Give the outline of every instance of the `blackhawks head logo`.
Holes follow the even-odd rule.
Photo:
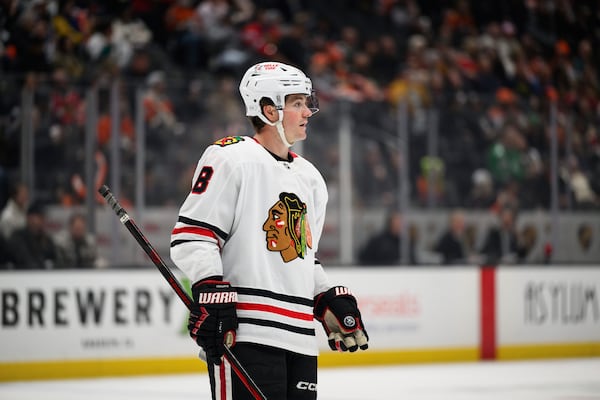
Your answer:
[[[301,201],[297,195],[283,192],[279,196],[279,201],[272,206],[269,210],[269,214],[262,228],[266,233],[267,249],[271,251],[280,252],[282,258],[284,262],[289,262],[299,257],[303,259],[306,254],[307,248],[312,248],[312,238],[310,228],[306,216],[306,204]]]

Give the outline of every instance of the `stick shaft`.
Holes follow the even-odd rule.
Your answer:
[[[152,261],[184,304],[190,310],[193,304],[193,301],[161,257],[150,243],[134,221],[120,204],[107,186],[103,185],[98,190],[115,212],[119,218],[121,222],[128,230]],[[225,350],[225,357],[232,366],[236,374],[253,396],[258,400],[268,400],[244,368],[228,346],[224,346]]]

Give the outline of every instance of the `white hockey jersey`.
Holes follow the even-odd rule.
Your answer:
[[[198,163],[192,182],[192,189],[182,205],[171,238],[171,259],[194,282],[211,276],[220,275],[238,290],[237,312],[239,325],[236,340],[272,346],[307,355],[318,354],[313,317],[313,297],[331,287],[315,255],[323,227],[327,200],[327,190],[323,177],[311,163],[302,157],[292,154],[288,160],[283,160],[269,152],[252,137],[237,136],[222,139],[207,148]]]

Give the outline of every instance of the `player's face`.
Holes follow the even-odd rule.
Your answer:
[[[284,113],[283,124],[285,132],[288,142],[293,143],[306,139],[306,132],[308,120],[313,114],[307,105],[307,96],[302,94],[287,95],[285,106],[283,110]]]
[[[292,241],[287,230],[288,224],[285,204],[279,200],[269,211],[269,216],[263,225],[263,229],[266,233],[267,246],[270,251],[282,251],[289,247]]]

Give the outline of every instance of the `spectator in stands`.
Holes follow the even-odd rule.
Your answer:
[[[308,67],[307,63],[309,59],[308,52],[307,38],[309,35],[306,28],[308,19],[310,18],[310,15],[305,13],[300,13],[295,16],[294,21],[288,29],[283,31],[278,44],[278,55],[283,60],[304,70]]]
[[[506,207],[499,211],[498,216],[498,225],[490,228],[487,233],[482,247],[480,252],[484,257],[485,263],[489,265],[508,264],[513,264],[522,262],[527,255],[527,248],[517,233],[515,222],[515,212],[511,207]]]
[[[467,252],[465,248],[465,215],[463,210],[453,210],[449,217],[448,228],[438,239],[433,248],[433,251],[440,254],[442,258],[441,262],[443,265],[462,264],[467,263]]]
[[[525,262],[525,257],[528,257],[527,261],[533,261],[530,256],[532,255],[537,242],[539,237],[538,228],[533,223],[528,223],[520,229],[518,234],[522,245],[525,256],[523,258]],[[541,261],[540,259],[535,261]]]
[[[117,63],[121,69],[128,67],[133,57],[135,51],[144,48],[150,44],[152,39],[152,33],[141,18],[137,17],[133,14],[133,5],[127,5],[122,9],[117,18],[112,21],[112,34],[111,36],[112,44],[115,48],[116,59]]]
[[[1,235],[7,240],[15,230],[25,227],[26,221],[26,213],[29,202],[29,189],[24,183],[18,182],[11,187],[10,192],[10,196],[0,216],[0,223]]]
[[[267,58],[275,56],[278,50],[278,44],[282,34],[282,16],[278,9],[272,8],[267,9],[257,9],[255,18],[242,27],[240,33],[240,38],[243,44],[253,51],[255,57]]]
[[[174,106],[167,92],[165,71],[157,70],[151,73],[147,78],[147,89],[143,96],[144,116],[150,130],[149,135],[156,134],[162,135],[169,134],[173,134],[177,135],[182,134],[184,129],[183,125],[179,122],[174,110]],[[150,141],[153,136],[149,136]]]
[[[40,2],[36,4],[32,1],[28,6],[15,4],[13,8],[20,11],[14,16],[15,20],[14,30],[11,39],[14,43],[17,56],[16,71],[32,71],[43,73],[50,71],[51,67],[50,55],[51,43],[51,29],[48,17],[43,9],[45,5]]]
[[[385,86],[394,79],[398,68],[401,63],[401,59],[399,54],[397,42],[394,35],[388,34],[382,36],[375,41],[376,45],[373,50],[372,57],[372,62],[373,76],[379,85]]]
[[[600,205],[600,199],[593,189],[588,177],[583,172],[579,164],[579,161],[574,157],[570,157],[565,163],[566,165],[562,167],[559,173],[572,194],[572,198],[577,209],[592,209]]]
[[[192,0],[175,0],[169,7],[166,12],[164,21],[167,35],[167,50],[172,58],[180,63],[188,71],[192,71],[196,69],[205,67],[207,59],[204,43],[202,20],[200,14],[197,13]]]
[[[72,84],[71,77],[66,69],[57,66],[53,71],[51,77],[52,88],[49,95],[50,105],[49,103],[52,122],[69,126],[77,123],[82,124],[84,118],[83,109],[83,100],[77,89]]]
[[[91,26],[89,18],[89,13],[85,9],[78,7],[75,0],[68,0],[59,2],[58,13],[52,17],[52,24],[55,34],[59,39],[64,38],[69,42],[76,46],[78,46],[83,43],[89,33]]]
[[[394,210],[388,215],[384,229],[371,237],[360,251],[358,257],[361,264],[366,265],[401,265],[403,261],[402,252],[404,238],[408,236],[403,231],[403,215],[398,211]],[[408,248],[409,252],[407,260],[410,265],[416,265],[417,263],[414,241],[409,238]]]
[[[212,133],[212,141],[216,140],[229,132],[242,130],[247,122],[240,118],[240,115],[244,115],[243,105],[238,98],[239,97],[237,83],[230,75],[224,75],[218,79],[215,86],[208,94],[201,97],[206,108],[206,113],[211,116],[209,126],[211,128],[206,130]],[[197,116],[200,108],[196,105],[195,110]]]
[[[353,174],[355,180],[354,184],[358,193],[360,193],[360,204],[364,206],[371,206],[384,205],[389,207],[394,203],[395,199],[394,195],[397,182],[397,177],[386,162],[386,158],[382,156],[384,144],[379,143],[375,143],[371,140],[367,140],[362,143],[360,152],[357,157],[359,161]]]
[[[233,38],[235,33],[230,21],[229,17],[233,11],[231,2],[227,0],[204,0],[196,7],[196,11],[202,22],[202,29],[206,42],[207,49],[211,58],[216,54]]]
[[[511,180],[498,189],[494,203],[490,206],[489,211],[499,214],[501,210],[508,208],[515,210],[521,209],[520,204],[520,197],[521,187],[519,183],[515,180]]]
[[[442,204],[446,199],[446,181],[444,161],[438,157],[430,156],[423,156],[420,161],[420,166],[421,172],[418,176],[416,182],[416,187],[420,204],[424,205],[427,204]]]
[[[83,78],[86,71],[86,64],[84,60],[78,52],[76,45],[69,36],[61,36],[57,38],[55,54],[54,55],[54,68],[64,70],[69,77],[75,82],[76,82]]]
[[[46,219],[44,206],[37,202],[34,202],[28,207],[25,227],[14,231],[9,239],[8,244],[11,258],[14,262],[14,269],[55,269],[60,267],[60,262],[58,250],[52,238],[46,231]]]
[[[490,147],[488,155],[488,167],[495,181],[500,184],[504,184],[512,180],[521,181],[525,175],[525,168],[524,161],[526,157],[526,141],[516,126],[507,124],[498,140]]]
[[[112,35],[113,37],[112,22],[109,17],[99,17],[98,16],[93,25],[93,32],[89,37],[85,43],[85,48],[90,61],[94,68],[94,74],[101,74],[106,73],[111,74],[117,72],[118,67],[116,50],[113,44]]]
[[[60,233],[56,238],[56,242],[61,260],[61,265],[66,268],[81,269],[92,269],[98,267],[98,258],[95,238],[92,234],[88,233],[86,218],[83,214],[76,212],[70,216],[67,229]]]

